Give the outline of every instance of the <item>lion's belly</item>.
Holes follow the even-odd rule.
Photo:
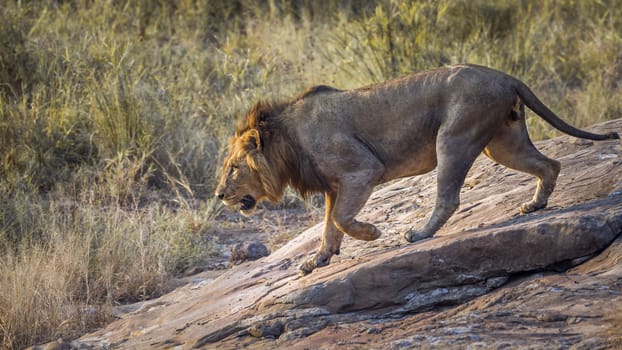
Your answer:
[[[435,147],[432,145],[422,147],[400,154],[399,157],[390,157],[384,161],[385,171],[383,178],[384,181],[388,181],[393,179],[423,174],[431,171],[436,168],[437,163]]]

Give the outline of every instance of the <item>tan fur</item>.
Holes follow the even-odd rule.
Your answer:
[[[215,194],[230,206],[239,206],[247,215],[261,199],[279,201],[286,186],[290,185],[304,195],[313,192],[324,192],[326,199],[325,227],[319,252],[299,266],[303,275],[318,267],[327,265],[332,255],[338,254],[344,233],[358,239],[374,240],[382,234],[374,225],[353,220],[377,185],[396,178],[422,174],[438,168],[436,205],[426,225],[419,230],[410,230],[403,235],[410,242],[430,237],[443,225],[459,206],[459,193],[467,172],[478,155],[483,152],[496,162],[517,170],[532,174],[538,178],[538,187],[532,200],[521,206],[520,211],[526,213],[545,207],[555,184],[561,165],[538,152],[529,139],[525,122],[525,105],[559,130],[577,137],[599,140],[618,138],[616,132],[605,135],[594,134],[577,129],[562,121],[539,100],[524,83],[506,74],[480,66],[458,65],[420,73],[351,91],[341,91],[324,85],[312,88],[290,101],[272,104],[257,103],[239,123]]]

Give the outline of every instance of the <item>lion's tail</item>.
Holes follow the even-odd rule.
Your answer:
[[[525,84],[517,80],[516,91],[519,96],[526,106],[555,128],[567,134],[580,138],[595,140],[620,139],[617,133],[613,132],[606,134],[594,134],[571,126],[561,119],[544,104],[537,97]]]

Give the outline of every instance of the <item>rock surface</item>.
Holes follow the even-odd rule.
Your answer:
[[[535,144],[543,153],[562,162],[562,171],[548,208],[523,216],[518,215],[518,207],[532,196],[537,182],[532,177],[494,164],[484,157],[477,160],[463,188],[460,209],[436,236],[428,240],[407,244],[399,234],[412,226],[421,226],[432,208],[435,195],[435,173],[399,180],[383,187],[374,193],[358,218],[375,224],[385,233],[373,243],[344,239],[340,256],[334,257],[330,265],[301,278],[295,267],[318,247],[321,230],[321,224],[309,229],[269,256],[236,266],[213,280],[197,281],[147,303],[104,328],[73,342],[74,346],[148,349],[167,348],[267,348],[282,347],[305,348],[439,348],[562,348],[585,349],[622,347],[622,226],[622,146],[620,141],[586,142],[564,136]],[[622,119],[595,126],[592,131],[622,131]]]

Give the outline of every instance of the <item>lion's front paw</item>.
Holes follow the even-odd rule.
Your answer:
[[[300,275],[304,276],[310,273],[317,267],[322,267],[328,265],[330,262],[331,254],[326,254],[318,253],[310,258],[306,260],[298,267]]]
[[[543,208],[546,207],[547,203],[545,200],[543,203],[538,203],[531,201],[532,202],[524,203],[519,209],[520,214],[526,214]]]
[[[403,235],[406,240],[411,243],[414,242],[431,237],[434,234],[423,231],[419,231],[409,230]]]
[[[311,258],[306,260],[298,266],[299,273],[302,277],[312,272],[315,268],[315,264],[314,259]]]

